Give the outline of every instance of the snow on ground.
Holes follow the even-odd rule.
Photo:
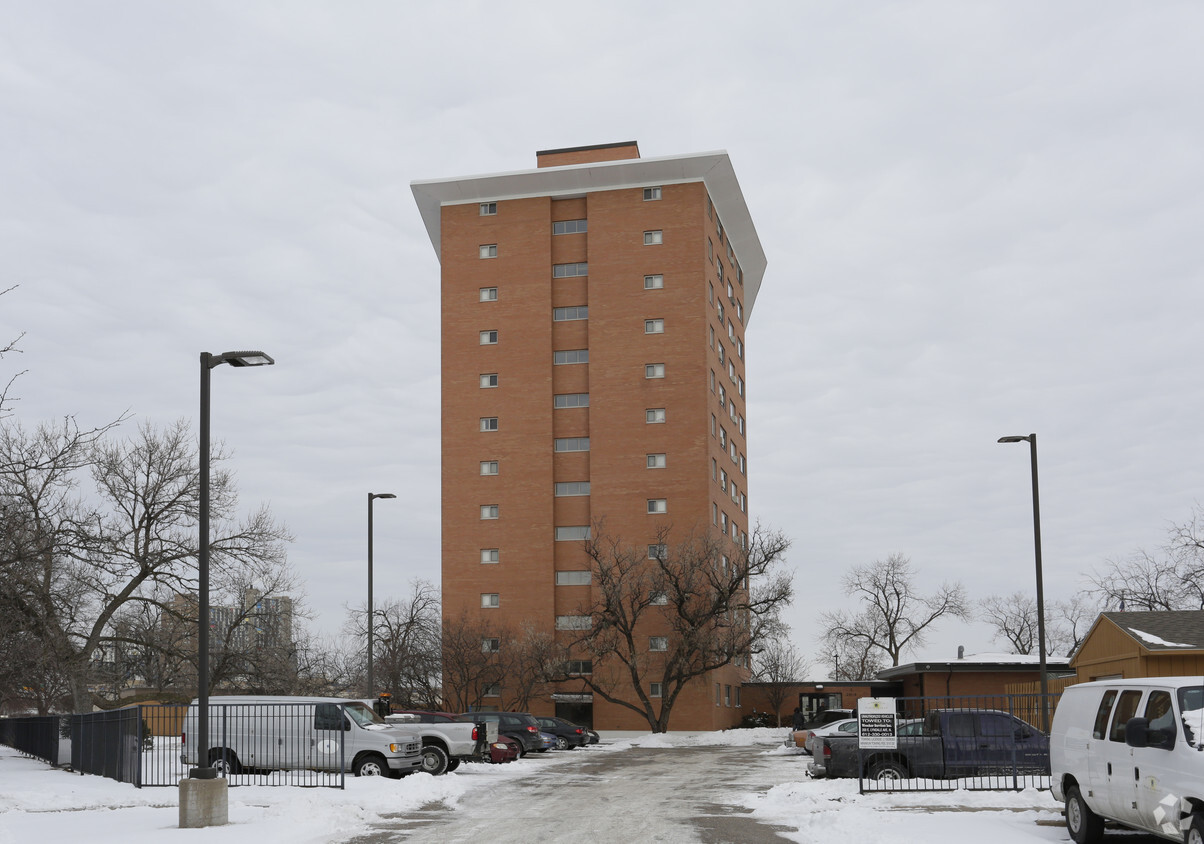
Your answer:
[[[178,828],[178,791],[174,788],[136,788],[102,778],[56,770],[0,745],[0,843],[86,841],[90,844],[158,844],[166,840],[238,844],[327,844],[348,840],[383,814],[410,810],[438,800],[454,807],[466,796],[504,781],[539,773],[527,762],[498,765],[470,764],[440,778],[418,774],[401,780],[347,777],[346,789],[246,786],[229,789],[229,826],[182,830]],[[673,749],[678,747],[747,746],[751,753],[798,768],[799,780],[776,786],[765,793],[731,793],[731,804],[749,809],[758,820],[799,831],[782,835],[811,844],[844,844],[853,839],[885,844],[963,844],[1020,844],[1068,840],[1058,806],[1047,791],[859,794],[856,780],[806,780],[799,750],[782,746],[783,729],[757,729],[707,733],[633,734],[604,735],[604,744],[588,748],[587,753],[620,753],[632,747]],[[571,764],[584,753],[549,753],[539,766]]]

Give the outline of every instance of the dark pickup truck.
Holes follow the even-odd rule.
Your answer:
[[[876,780],[916,778],[951,779],[961,777],[1000,775],[1047,775],[1049,771],[1049,739],[1035,727],[1004,711],[971,709],[944,709],[927,712],[918,735],[899,735],[896,749],[859,749],[857,735],[824,737],[810,770],[813,776],[840,777],[863,777]]]

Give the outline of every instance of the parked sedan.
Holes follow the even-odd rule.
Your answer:
[[[540,731],[539,735],[541,740],[541,746],[537,748],[537,752],[545,752],[556,747],[556,736],[553,734],[548,732]]]
[[[459,716],[461,720],[476,722],[497,722],[499,735],[508,736],[520,745],[521,754],[540,750],[543,745],[538,724],[530,713],[523,713],[492,711],[472,711]]]
[[[489,751],[490,756],[489,761],[493,763],[503,763],[517,760],[521,754],[519,744],[507,736],[499,735],[497,741],[490,744]]]
[[[858,735],[858,719],[846,719],[809,731],[804,743],[807,753],[814,755],[821,739],[832,734],[843,735]]]
[[[565,720],[557,717],[542,716],[536,718],[542,732],[554,734],[555,738],[555,748],[559,750],[574,749],[584,745],[587,741],[584,729]]]

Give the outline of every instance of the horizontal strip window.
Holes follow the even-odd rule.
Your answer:
[[[580,277],[588,275],[588,262],[579,262],[581,263],[553,264],[553,278],[559,278]]]
[[[554,351],[554,365],[584,364],[589,362],[589,349],[577,349],[575,350],[568,350]]]
[[[554,452],[586,452],[590,450],[590,441],[588,437],[571,437],[569,438],[559,438],[554,440]]]
[[[565,662],[565,672],[570,675],[583,675],[592,674],[592,660],[569,660]]]
[[[584,526],[564,526],[555,528],[555,541],[573,541],[588,540],[590,537],[590,527],[586,525]]]
[[[555,583],[557,586],[570,585],[589,585],[591,582],[591,573],[588,569],[578,571],[557,571],[555,574]]]
[[[578,393],[576,394],[558,394],[554,396],[554,408],[558,409],[573,408],[583,408],[589,406],[589,393]]]
[[[560,630],[589,630],[593,624],[590,616],[556,616],[555,621],[555,629]]]
[[[588,317],[588,306],[575,306],[571,307],[555,308],[553,312],[553,321],[563,321],[586,320]]]
[[[583,233],[587,231],[587,220],[583,219],[560,221],[554,221],[553,226],[553,234],[557,235],[579,233]]]
[[[554,493],[556,497],[575,496],[588,496],[590,493],[590,482],[587,481],[583,482],[559,482],[555,484],[555,489]]]

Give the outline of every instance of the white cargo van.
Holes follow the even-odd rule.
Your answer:
[[[1064,801],[1067,827],[1073,840],[1082,844],[1101,841],[1105,820],[1188,844],[1204,844],[1204,676],[1097,681],[1067,687],[1057,705],[1050,736],[1051,788],[1056,799]]]
[[[204,761],[225,776],[252,769],[258,771],[285,770],[349,771],[358,776],[375,775],[402,776],[422,769],[421,738],[410,729],[385,723],[372,709],[360,701],[326,697],[261,696],[222,696],[209,698],[208,753],[201,761],[196,744],[198,704],[194,698],[183,724],[181,761],[186,765],[203,766]]]

